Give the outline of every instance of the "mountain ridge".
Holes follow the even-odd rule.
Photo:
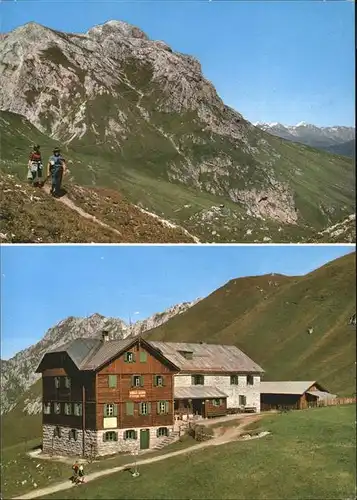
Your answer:
[[[156,313],[146,319],[129,324],[119,318],[108,317],[95,313],[85,318],[70,316],[62,320],[52,327],[48,329],[44,336],[36,343],[18,352],[8,360],[1,360],[2,375],[1,380],[2,403],[1,412],[6,413],[12,409],[16,404],[19,396],[39,379],[39,375],[34,372],[44,353],[79,337],[96,337],[103,330],[108,331],[112,338],[125,338],[129,336],[142,334],[147,329],[162,324],[173,316],[182,313],[190,307],[197,303],[200,299],[189,302],[185,302],[174,305],[160,313]]]
[[[318,126],[305,122],[301,122],[295,125],[285,125],[278,122],[256,122],[254,125],[260,129],[282,138],[294,142],[299,142],[303,144],[325,150],[335,154],[345,155],[350,157],[354,156],[355,150],[355,128],[347,126]]]

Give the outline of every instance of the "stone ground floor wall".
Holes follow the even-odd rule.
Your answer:
[[[77,429],[77,440],[70,436],[71,428],[63,426],[47,425],[43,425],[43,453],[55,455],[66,455],[78,457],[83,456],[83,433],[82,429]],[[97,431],[85,430],[84,433],[85,456],[97,455]],[[54,430],[59,426],[60,433],[60,437],[54,435]]]
[[[133,451],[136,448],[140,449],[140,429],[149,429],[149,449],[153,448],[168,438],[165,436],[157,437],[157,430],[159,426],[154,427],[122,429],[111,429],[94,431],[86,430],[84,440],[85,456],[90,457],[101,456],[123,452]],[[59,426],[61,437],[54,437],[54,431],[57,426],[53,425],[43,425],[43,453],[51,455],[64,455],[76,457],[78,458],[82,456],[83,446],[83,434],[81,429],[77,429],[77,440],[70,436],[70,427]],[[117,441],[103,441],[103,435],[109,431],[113,431],[117,433]],[[126,430],[133,430],[137,431],[137,439],[124,439],[124,434]],[[168,437],[174,430],[174,425],[166,426],[168,430]]]

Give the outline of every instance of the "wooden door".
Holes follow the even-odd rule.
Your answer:
[[[140,432],[140,449],[149,449],[150,443],[150,434],[149,429],[141,429]]]

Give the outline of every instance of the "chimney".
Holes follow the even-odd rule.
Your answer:
[[[104,342],[109,341],[109,332],[105,330],[103,331],[102,332],[102,341]]]

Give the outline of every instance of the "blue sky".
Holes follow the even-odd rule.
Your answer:
[[[94,25],[113,19],[123,20],[142,28],[151,38],[164,40],[176,50],[196,56],[201,62],[204,75],[212,81],[225,102],[235,108],[251,121],[276,121],[289,124],[305,121],[321,126],[336,125],[355,126],[354,108],[355,82],[354,75],[354,2],[344,0],[330,1],[310,1],[288,0],[282,2],[266,1],[225,1],[221,0],[181,1],[160,0],[155,2],[131,1],[93,2],[27,0],[10,1],[1,2],[2,31],[6,32],[31,20],[62,31],[84,32]]]
[[[132,320],[143,319],[174,304],[206,296],[231,279],[236,277],[274,273],[293,275],[304,274],[346,253],[354,251],[354,247],[328,246],[179,246],[1,246],[2,293],[1,308],[1,337],[2,359],[6,359],[18,351],[40,340],[49,328],[70,315],[83,317],[97,312],[106,316],[120,317],[126,321],[131,316]]]

